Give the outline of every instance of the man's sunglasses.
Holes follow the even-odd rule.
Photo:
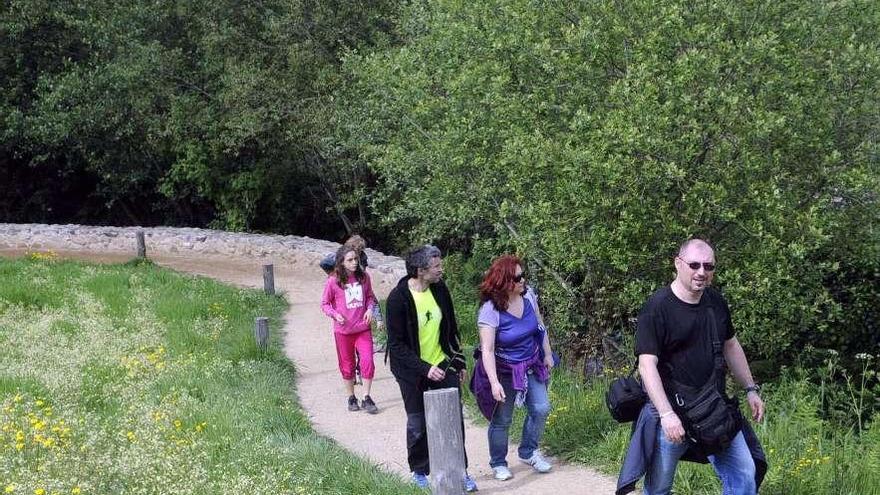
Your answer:
[[[516,283],[522,282],[526,277],[526,274],[523,272],[518,275],[514,276],[513,281]]]
[[[716,265],[713,263],[703,262],[705,263],[695,262],[685,262],[688,267],[693,270],[698,270],[702,264],[703,269],[707,272],[711,272],[715,270]],[[685,261],[682,259],[683,262]]]

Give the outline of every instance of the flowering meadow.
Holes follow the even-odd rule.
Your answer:
[[[85,494],[363,494],[416,493],[405,483],[344,451],[332,442],[316,435],[294,400],[293,369],[280,350],[279,321],[286,301],[255,290],[233,288],[205,279],[181,275],[145,262],[108,266],[58,261],[51,253],[37,253],[20,260],[0,259],[0,493],[38,495]],[[273,341],[268,352],[261,353],[252,339],[254,317],[269,316]]]

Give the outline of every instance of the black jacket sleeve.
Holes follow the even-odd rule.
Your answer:
[[[431,365],[424,361],[420,357],[411,346],[410,341],[407,337],[408,328],[407,313],[407,306],[408,302],[397,290],[393,290],[386,302],[386,327],[388,338],[388,350],[392,364],[392,370],[398,378],[409,379],[428,375]]]

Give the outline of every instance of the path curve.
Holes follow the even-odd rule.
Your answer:
[[[399,390],[387,366],[382,363],[380,354],[376,355],[377,365],[372,394],[380,409],[379,415],[347,412],[328,319],[320,312],[319,303],[325,277],[312,256],[309,261],[275,266],[275,287],[284,293],[291,307],[284,317],[285,353],[294,362],[296,369],[296,396],[317,432],[333,439],[346,448],[393,472],[408,476],[405,439],[405,415]],[[554,461],[554,472],[544,475],[534,473],[531,468],[516,461],[516,444],[512,444],[508,459],[515,478],[505,482],[498,482],[491,478],[485,426],[475,426],[469,421],[466,430],[466,446],[470,462],[469,472],[477,479],[480,494],[614,494],[614,479],[586,467]],[[226,283],[255,288],[262,287],[262,264],[271,261],[245,256],[188,256],[184,253],[150,252],[150,258],[157,264],[182,272],[210,277]],[[131,258],[131,252],[67,249],[57,245],[52,248],[60,257],[101,262],[122,262]],[[374,286],[379,297],[385,297],[395,282],[393,272],[392,273],[370,272],[376,279]],[[1,256],[18,256],[34,246],[14,246],[7,242],[0,249]]]

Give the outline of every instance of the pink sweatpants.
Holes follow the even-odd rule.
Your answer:
[[[369,330],[353,334],[343,334],[334,332],[339,369],[344,380],[353,380],[355,377],[355,368],[356,364],[355,349],[360,359],[360,370],[362,378],[367,379],[372,379],[374,375],[373,344],[372,339],[372,332]]]

